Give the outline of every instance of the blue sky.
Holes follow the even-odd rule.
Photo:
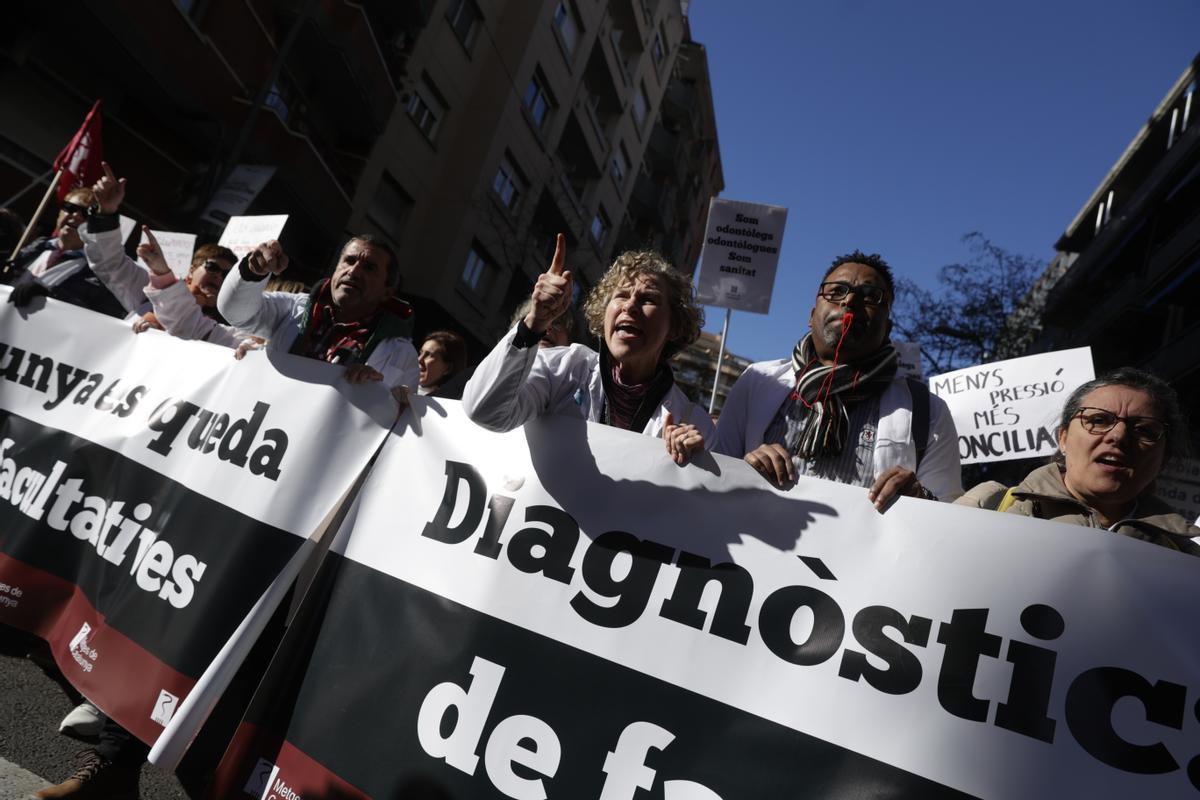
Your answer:
[[[932,288],[938,267],[969,256],[961,237],[976,229],[1009,250],[1049,260],[1056,240],[1200,48],[1200,0],[1010,0],[986,3],[981,0],[801,0],[790,2],[698,0],[688,13],[694,39],[707,46],[726,187],[721,196],[790,208],[770,315],[733,312],[728,347],[755,360],[786,356],[805,328],[818,276],[835,255],[857,249],[883,254],[897,272]],[[707,308],[708,330],[720,331],[724,309]]]

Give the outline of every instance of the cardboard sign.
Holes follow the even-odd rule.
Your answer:
[[[697,284],[698,299],[702,304],[763,314],[768,313],[788,210],[781,207],[714,198],[710,204]]]
[[[240,260],[252,249],[263,242],[278,238],[282,231],[288,218],[288,215],[264,215],[260,216],[235,216],[230,219],[218,243],[232,250]]]
[[[920,354],[920,345],[916,343],[892,340],[892,345],[897,350],[899,358],[897,372],[897,377],[907,377],[923,381],[923,369]]]
[[[948,403],[958,432],[962,463],[967,464],[1049,456],[1057,449],[1056,432],[1061,411],[1067,396],[1077,387],[1095,377],[1090,348],[1084,347],[989,363],[939,375],[929,380],[930,390]]]
[[[189,233],[159,231],[151,230],[152,234],[162,250],[164,258],[171,270],[178,278],[183,279],[189,271],[194,250],[196,235]],[[149,269],[148,265],[139,257],[137,263],[144,268]]]
[[[226,179],[202,214],[201,219],[225,225],[235,216],[243,214],[269,181],[276,171],[276,167],[268,165],[249,165],[243,164],[237,166]]]

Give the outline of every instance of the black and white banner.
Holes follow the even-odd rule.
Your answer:
[[[136,336],[125,323],[54,301],[35,301],[30,312],[16,311],[0,289],[0,622],[44,637],[64,675],[102,710],[142,740],[152,744],[173,722],[184,748],[199,721],[181,728],[175,714],[220,653],[233,663],[254,637],[246,628],[248,613],[269,614],[262,597],[281,574],[294,573],[309,548],[308,538],[362,471],[395,415],[395,406],[387,395],[336,385],[336,369],[283,355],[272,370],[262,352],[236,363],[230,349],[199,342],[184,342],[156,332]],[[249,641],[228,647],[236,632]]]
[[[906,498],[879,516],[860,489],[804,478],[788,493],[775,491],[740,461],[706,455],[683,469],[670,462],[660,441],[563,418],[542,419],[508,435],[492,435],[466,421],[455,403],[419,400],[405,428],[389,438],[334,544],[303,624],[294,626],[271,671],[281,680],[275,695],[260,695],[218,773],[216,797],[474,797],[698,800],[795,797],[1194,797],[1200,786],[1200,629],[1193,616],[1200,599],[1200,563],[1178,553],[1107,533]]]

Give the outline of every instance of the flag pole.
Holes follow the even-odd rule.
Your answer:
[[[54,193],[62,176],[62,169],[60,168],[55,174],[49,185],[34,214],[31,218],[16,246],[9,257],[9,261],[14,261],[17,255],[27,242],[39,219],[44,211],[51,197]]]
[[[731,308],[727,307],[721,336],[719,350],[716,365],[713,387],[708,408],[708,412],[711,417],[714,407],[721,376],[721,371],[727,335],[729,327],[731,315]]]

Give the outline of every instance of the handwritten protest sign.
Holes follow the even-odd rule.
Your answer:
[[[123,215],[118,215],[119,219],[119,227],[122,245],[127,242],[130,235],[136,226],[136,221]]]
[[[158,231],[151,231],[162,251],[167,264],[178,278],[184,278],[189,271],[195,244],[196,235],[189,233]],[[140,257],[137,262],[144,268],[150,269]]]
[[[1154,485],[1156,496],[1170,506],[1174,511],[1190,521],[1200,520],[1200,460],[1190,459],[1179,459],[1167,464],[1156,480]]]
[[[256,246],[265,241],[278,238],[282,231],[288,218],[288,215],[264,215],[260,216],[235,216],[230,219],[218,243],[231,249],[240,259]]]
[[[701,253],[698,286],[698,299],[702,304],[764,314],[768,313],[787,215],[787,208],[714,198],[710,205],[704,245]]]
[[[244,213],[276,172],[276,166],[240,164],[230,173],[201,216],[202,219],[221,224],[229,222],[232,217]]]
[[[959,435],[960,456],[963,464],[980,463],[1051,455],[1057,447],[1055,436],[1059,415],[1068,394],[1076,387],[1094,377],[1090,347],[1041,354],[976,366],[940,375],[930,380],[931,391],[947,402]]]
[[[908,377],[918,380],[923,380],[923,369],[920,356],[920,345],[916,343],[892,340],[892,343],[898,354],[897,377]]]

